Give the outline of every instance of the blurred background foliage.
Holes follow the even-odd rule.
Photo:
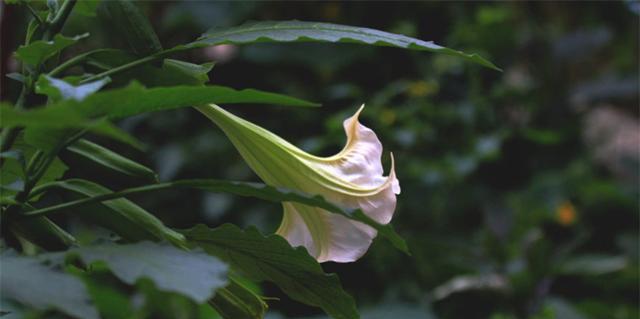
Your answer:
[[[413,257],[403,255],[383,240],[376,241],[365,257],[354,264],[323,264],[324,270],[338,273],[346,289],[356,298],[364,318],[613,318],[638,318],[639,283],[638,260],[640,133],[638,102],[638,1],[505,3],[427,2],[157,2],[139,2],[150,18],[165,48],[192,40],[210,27],[236,25],[248,20],[308,20],[372,27],[428,40],[485,57],[505,70],[502,74],[452,57],[386,48],[320,44],[217,46],[187,53],[180,58],[201,63],[218,61],[209,75],[212,83],[241,88],[249,87],[283,93],[322,103],[322,109],[300,109],[259,106],[234,107],[232,111],[273,131],[310,152],[326,156],[339,150],[345,141],[341,123],[363,103],[367,104],[361,120],[376,131],[387,152],[393,151],[402,190],[393,224],[411,246]],[[257,180],[224,135],[199,113],[186,109],[145,115],[125,120],[121,125],[149,146],[146,153],[104,140],[128,156],[154,167],[162,180],[199,177]],[[279,205],[226,195],[184,190],[133,199],[172,226],[187,228],[201,221],[214,226],[226,222],[257,226],[264,232],[274,232],[282,214]],[[70,36],[88,31],[93,35],[70,52],[102,47],[127,47],[108,20],[74,14],[62,33]],[[69,153],[62,157],[69,169],[65,176],[91,176],[114,189],[136,185],[127,176],[119,176]],[[273,286],[261,286],[264,295],[281,299],[270,303],[269,318],[317,317],[317,311],[289,300]],[[13,27],[3,41],[13,51],[22,38],[28,15],[18,6],[5,7]],[[171,303],[159,303],[148,313],[175,318],[191,313],[186,301],[175,297]],[[79,239],[89,242],[106,235],[105,231],[59,217],[58,221],[82,234]],[[18,85],[3,80],[3,98],[14,100]],[[19,68],[14,59],[3,52],[7,73]]]

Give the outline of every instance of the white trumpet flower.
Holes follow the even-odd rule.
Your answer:
[[[359,208],[368,216],[379,223],[386,224],[391,221],[396,205],[396,194],[400,194],[400,185],[395,175],[392,153],[390,173],[385,178],[381,161],[382,145],[373,131],[358,122],[358,117],[363,109],[364,105],[351,117],[345,120],[343,124],[347,137],[346,145],[338,154],[328,157],[319,157],[309,154],[269,131],[234,115],[216,105],[200,106],[198,110],[209,118],[222,129],[254,172],[268,185],[296,190],[313,195],[320,195],[330,201],[349,208]],[[377,233],[372,227],[337,214],[331,213],[319,208],[291,202],[283,202],[284,212],[283,219],[277,233],[287,239],[292,246],[304,246],[310,254],[320,262],[332,261],[337,262],[352,262],[364,255]]]

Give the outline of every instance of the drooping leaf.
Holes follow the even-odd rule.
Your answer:
[[[130,241],[152,240],[155,241],[165,240],[173,243],[179,246],[183,245],[183,236],[167,227],[157,218],[153,215],[134,203],[123,198],[106,201],[96,207],[83,207],[78,208],[77,216],[85,218],[114,232],[126,239]],[[84,196],[93,197],[104,194],[111,193],[111,190],[90,181],[78,179],[72,179],[49,184],[49,187],[53,186],[77,193]],[[38,189],[34,189],[34,193],[38,194]]]
[[[476,54],[470,54],[440,46],[430,41],[425,41],[405,36],[368,28],[340,25],[327,23],[296,21],[265,21],[247,23],[236,27],[221,29],[213,29],[207,32],[194,42],[173,49],[180,50],[222,44],[243,44],[263,42],[342,42],[394,47],[415,50],[428,51],[460,57],[479,64],[496,70],[500,70],[497,66]]]
[[[74,249],[70,252],[77,254],[85,263],[89,264],[98,261],[104,261],[109,267],[114,275],[126,283],[132,285],[144,278],[150,279],[159,290],[180,293],[201,304],[212,297],[217,289],[226,285],[227,265],[217,258],[200,251],[185,251],[172,246],[154,243],[145,241],[133,244],[122,245],[108,244]]]
[[[99,145],[91,142],[85,139],[81,139],[67,148],[68,150],[91,160],[101,165],[131,176],[144,178],[145,180],[157,181],[157,174],[151,169],[147,167]]]
[[[99,318],[98,314],[91,302],[85,287],[81,281],[75,277],[42,265],[38,259],[5,254],[0,259],[0,285],[3,298],[7,298],[33,308],[43,310],[52,308],[60,311],[75,318],[86,319]]]
[[[58,34],[54,36],[53,40],[49,41],[40,40],[34,41],[27,45],[23,45],[18,48],[16,52],[16,57],[23,62],[32,66],[39,65],[60,52],[67,47],[72,45],[79,40],[88,36],[89,34],[88,33],[72,37],[68,37]]]
[[[331,316],[335,318],[359,318],[353,298],[343,291],[339,280],[336,275],[324,273],[320,265],[302,247],[292,248],[285,239],[277,235],[262,236],[254,227],[244,231],[231,224],[226,224],[212,230],[202,224],[184,232],[188,240],[213,255],[217,256],[230,263],[233,268],[237,269],[250,278],[259,281],[270,281],[276,284],[289,296],[293,299],[309,305],[320,307]]]
[[[66,82],[64,80],[58,79],[44,75],[42,75],[36,83],[36,93],[42,94],[46,95],[54,101],[72,99],[72,100],[81,101],[90,95],[96,92],[108,83],[110,82],[110,78],[106,77],[99,80],[84,84],[78,85],[77,86]]]

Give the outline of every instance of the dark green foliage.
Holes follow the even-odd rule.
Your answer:
[[[214,229],[199,225],[189,230],[183,232],[189,241],[211,254],[218,256],[229,263],[243,274],[254,280],[273,282],[288,295],[295,300],[311,305],[321,307],[326,313],[335,318],[358,318],[355,303],[351,297],[343,291],[339,279],[334,275],[325,274],[319,264],[308,254],[304,248],[292,248],[282,237],[275,235],[264,236],[255,229],[251,228],[244,231],[233,225],[227,224]]]
[[[3,29],[2,94],[1,110],[0,193],[2,237],[0,316],[34,318],[258,318],[305,318],[318,316],[378,318],[582,319],[638,317],[638,147],[638,8],[633,1],[573,4],[558,2],[516,3],[352,2],[240,2],[29,1],[5,1],[7,29]],[[368,253],[354,264],[318,263],[302,248],[294,248],[273,233],[281,216],[280,201],[297,201],[368,223],[362,212],[344,209],[313,195],[246,182],[254,176],[221,133],[197,112],[177,109],[208,103],[274,104],[300,107],[237,107],[236,112],[316,155],[335,154],[345,142],[342,121],[364,102],[361,122],[375,131],[387,152],[393,152],[402,189],[392,227],[372,224],[386,240],[375,240]],[[406,239],[413,256],[400,253],[408,247],[394,229]],[[417,39],[431,39],[465,53]],[[388,32],[344,25],[367,26]]]

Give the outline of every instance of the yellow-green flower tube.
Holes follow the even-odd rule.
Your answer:
[[[350,208],[359,208],[367,215],[381,224],[389,223],[393,215],[396,204],[396,194],[400,194],[400,187],[394,171],[393,158],[389,176],[384,177],[381,161],[382,145],[373,131],[358,122],[358,117],[364,105],[351,117],[345,120],[343,124],[347,137],[346,145],[338,154],[328,157],[318,157],[307,153],[271,132],[232,114],[215,105],[209,105],[196,108],[222,129],[254,172],[266,183],[273,186],[297,190],[305,193],[322,195],[326,199]],[[297,203],[283,202],[284,213],[282,222],[276,233],[287,239],[292,246],[304,246],[318,261],[353,262],[365,254],[377,232],[367,225],[321,209]]]

